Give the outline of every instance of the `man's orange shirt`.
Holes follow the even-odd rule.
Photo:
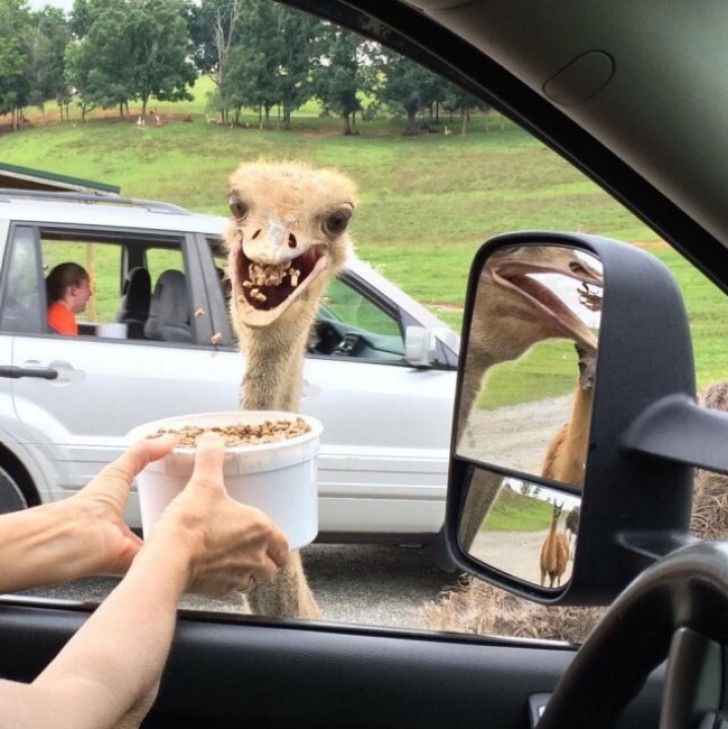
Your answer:
[[[48,308],[48,323],[50,327],[58,333],[66,335],[78,335],[78,327],[75,316],[65,304],[60,301],[56,301]]]

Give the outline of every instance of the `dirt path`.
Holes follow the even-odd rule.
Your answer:
[[[572,396],[568,395],[557,398],[550,398],[500,409],[494,412],[480,410],[471,414],[470,422],[461,442],[462,455],[527,473],[539,474],[545,453],[554,435],[569,418]]]
[[[472,551],[475,557],[504,571],[536,584],[540,584],[540,558],[541,548],[547,534],[547,530],[534,532],[480,532],[475,539]],[[566,571],[562,578],[562,584],[569,579],[573,563],[569,560]]]

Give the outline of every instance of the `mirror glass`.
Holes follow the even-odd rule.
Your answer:
[[[563,587],[571,577],[581,503],[580,497],[523,480],[498,475],[492,472],[475,471],[460,524],[459,541],[466,552],[475,559],[522,580],[544,587],[555,589]],[[492,505],[482,517],[478,505],[486,501]]]
[[[486,464],[575,486],[583,484],[596,365],[603,287],[603,271],[598,257],[581,250],[562,246],[518,245],[499,249],[487,258],[480,272],[467,331],[467,341],[459,397],[459,413],[456,454]]]

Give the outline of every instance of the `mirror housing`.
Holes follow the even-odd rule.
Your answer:
[[[410,325],[405,328],[405,358],[409,364],[419,367],[430,365],[433,360],[436,344],[434,330],[420,326]]]
[[[525,232],[499,236],[487,242],[476,255],[469,280],[466,300],[451,452],[445,536],[451,558],[460,569],[528,599],[549,604],[607,605],[636,575],[655,560],[696,539],[689,534],[693,465],[728,472],[728,414],[705,410],[695,403],[695,377],[689,325],[681,294],[669,270],[657,258],[628,244],[588,235],[544,232]],[[604,282],[596,373],[583,490],[558,485],[537,475],[515,472],[493,464],[483,465],[457,452],[457,427],[473,309],[480,274],[488,258],[510,246],[563,246],[595,255],[602,264]],[[486,514],[495,495],[493,490],[507,476],[582,497],[579,530],[571,579],[558,589],[541,588],[467,554],[458,536],[465,509],[477,508]]]

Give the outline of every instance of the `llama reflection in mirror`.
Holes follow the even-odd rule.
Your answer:
[[[596,364],[603,278],[600,260],[586,251],[561,246],[521,245],[499,249],[488,258],[480,274],[472,308],[459,404],[457,454],[483,463],[576,486],[583,483]]]
[[[578,539],[572,539],[577,536],[581,499],[577,496],[518,479],[502,478],[500,486],[483,521],[479,525],[467,550],[472,557],[515,577],[549,589],[560,589],[568,583],[573,569],[573,559]]]

